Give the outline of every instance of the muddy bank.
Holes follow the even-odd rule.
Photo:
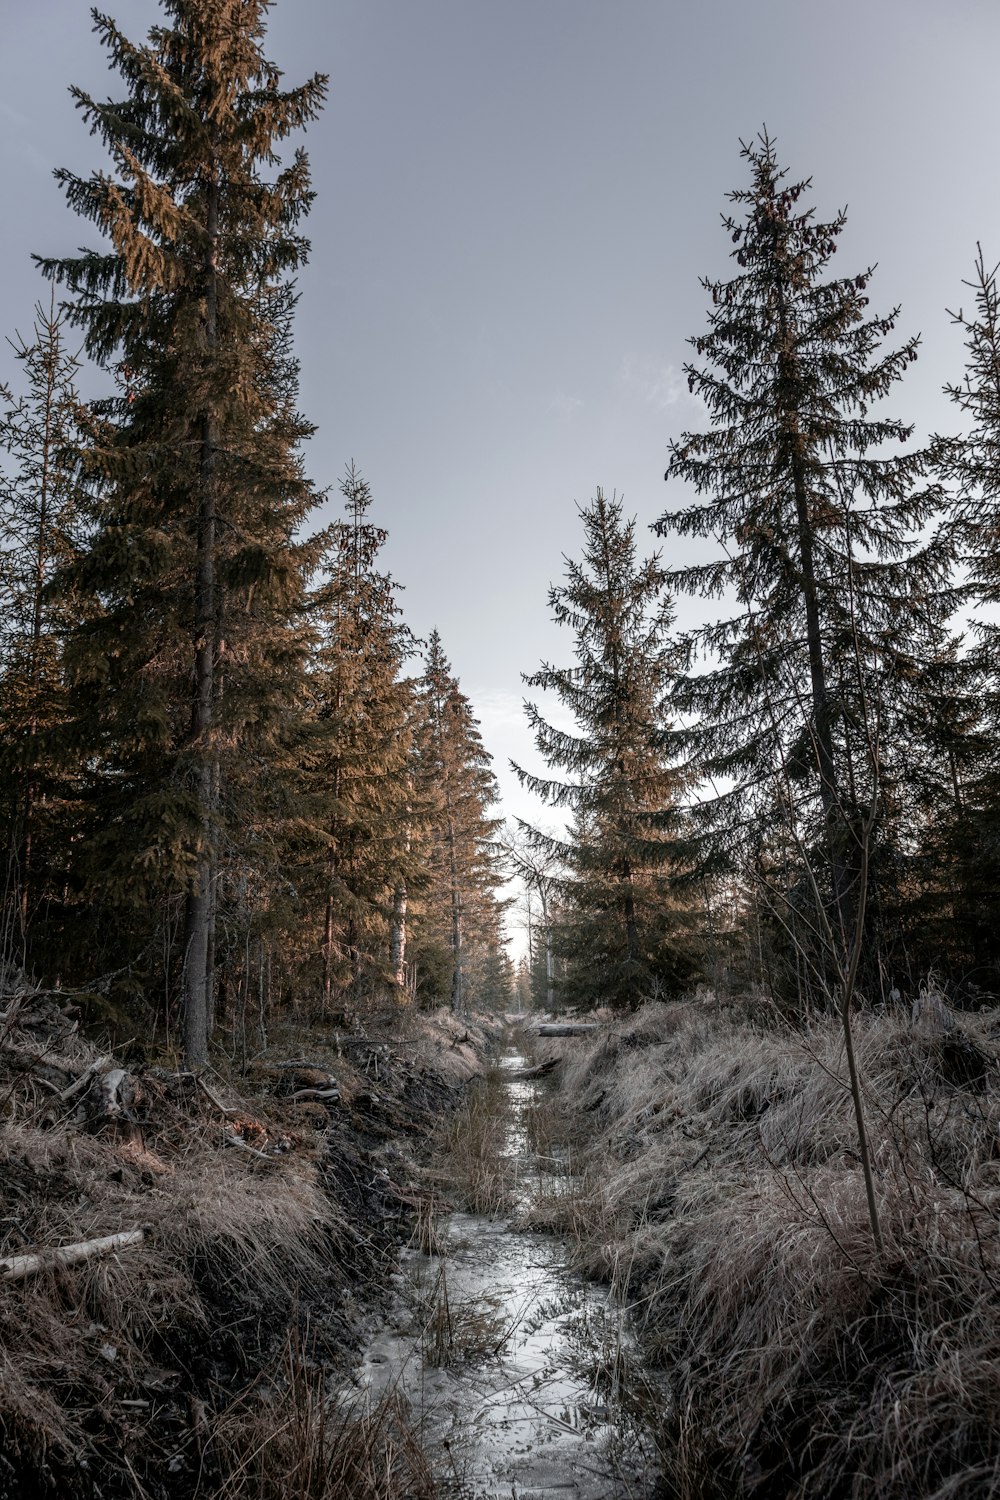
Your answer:
[[[386,1288],[400,1234],[422,1193],[414,1162],[431,1127],[453,1108],[480,1067],[486,1034],[446,1016],[374,1020],[365,1036],[279,1035],[243,1077],[217,1072],[199,1080],[105,1055],[80,1033],[71,1005],[25,990],[4,996],[0,1010],[0,1258],[7,1258],[0,1314],[0,1495],[13,1497],[165,1497],[266,1494],[364,1493],[359,1476],[340,1492],[297,1487],[291,1472],[316,1456],[288,1450],[288,1431],[313,1416],[329,1368],[347,1367]],[[396,1443],[403,1425],[384,1412],[371,1442]],[[49,1252],[70,1245],[88,1245],[77,1265],[58,1265]],[[125,1231],[133,1241],[110,1252],[99,1242]],[[24,1273],[24,1259],[41,1253],[44,1261]],[[264,1449],[272,1453],[274,1473],[258,1460]]]
[[[770,1028],[748,1005],[720,1005],[707,993],[686,1004],[652,1006],[607,1025],[599,1036],[560,1043],[561,1128],[580,1162],[577,1192],[538,1203],[535,1222],[568,1233],[580,1268],[616,1283],[635,1309],[646,1357],[665,1377],[667,1397],[649,1419],[660,1449],[664,1493],[688,1500],[746,1496],[903,1500],[991,1495],[1000,1491],[1000,1077],[997,1066],[1000,1013],[956,1014],[929,992],[912,1011],[857,1017],[856,1030],[885,1252],[877,1254],[869,1225],[839,1024],[833,1017],[798,1033]]]

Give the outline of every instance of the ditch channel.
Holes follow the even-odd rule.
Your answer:
[[[469,1500],[650,1500],[657,1488],[655,1453],[640,1421],[631,1417],[630,1387],[638,1359],[626,1309],[608,1292],[574,1274],[563,1239],[529,1229],[532,1205],[540,1198],[574,1191],[572,1163],[560,1149],[538,1140],[531,1120],[547,1082],[517,1078],[526,1060],[512,1051],[503,1057],[489,1090],[493,1148],[480,1154],[478,1170],[494,1173],[505,1185],[488,1212],[453,1212],[420,1221],[412,1243],[402,1252],[389,1317],[365,1348],[354,1377],[373,1403],[400,1396],[443,1494]]]

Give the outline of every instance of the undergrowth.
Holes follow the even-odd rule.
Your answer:
[[[405,1142],[424,1137],[480,1065],[467,1027],[448,1016],[413,1019],[402,1042],[289,1034],[244,1077],[225,1072],[197,1079],[167,1064],[120,1067],[83,1034],[66,1000],[20,986],[0,999],[0,1257],[43,1257],[23,1280],[7,1280],[10,1267],[0,1269],[0,1497],[21,1500],[89,1500],[98,1495],[160,1500],[189,1496],[394,1497],[388,1476],[401,1474],[399,1494],[430,1495],[401,1406],[324,1411],[320,1389],[337,1363],[346,1368],[361,1333],[361,1308],[380,1297],[401,1230],[419,1196]],[[58,1268],[51,1257],[62,1247],[100,1242],[125,1231],[129,1247]],[[310,1356],[281,1348],[303,1319],[311,1320]],[[127,1086],[112,1110],[98,1084],[113,1075]]]
[[[346,1402],[335,1400],[323,1364],[317,1361],[300,1335],[292,1333],[287,1340],[279,1378],[265,1382],[225,1412],[214,1426],[213,1437],[226,1477],[218,1493],[221,1500],[436,1500],[440,1493],[422,1446],[411,1425],[405,1401],[392,1390],[374,1404],[362,1394]]]
[[[470,1087],[463,1102],[449,1119],[442,1133],[440,1150],[435,1156],[450,1193],[458,1197],[470,1212],[496,1218],[511,1205],[514,1180],[514,1166],[506,1150],[510,1118],[510,1099],[501,1068],[493,1062]]]
[[[932,993],[910,1014],[859,1015],[857,1039],[886,1249],[880,1258],[872,1245],[839,1027],[834,1018],[803,1032],[769,1030],[707,996],[685,1004],[651,1005],[591,1041],[567,1045],[561,1091],[582,1172],[570,1189],[535,1206],[537,1224],[569,1231],[579,1266],[620,1285],[638,1317],[647,1357],[666,1373],[670,1398],[652,1405],[647,1418],[657,1427],[667,1493],[682,1500],[748,1495],[814,1497],[818,1500],[952,1500],[1000,1494],[1000,1085],[995,1058],[1000,1012],[958,1017]]]

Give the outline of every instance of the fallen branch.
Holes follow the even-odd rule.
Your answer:
[[[322,1064],[308,1061],[303,1059],[296,1059],[267,1064],[268,1066],[279,1069],[310,1071],[321,1073],[328,1077],[333,1077],[328,1067]]]
[[[270,1163],[274,1161],[274,1157],[254,1147],[242,1137],[235,1135],[225,1135],[224,1140],[225,1145],[238,1148],[260,1160]]]
[[[64,1102],[68,1100],[84,1090],[96,1075],[107,1073],[113,1068],[114,1059],[110,1056],[101,1056],[91,1063],[79,1077],[62,1092],[61,1097]]]
[[[541,1037],[564,1037],[588,1034],[599,1029],[597,1023],[540,1023],[534,1029],[536,1034]]]
[[[547,1076],[559,1065],[560,1059],[554,1057],[535,1066],[506,1071],[504,1076],[512,1081],[526,1081]]]
[[[290,1097],[291,1102],[308,1099],[329,1100],[339,1100],[341,1096],[339,1088],[320,1089],[316,1088],[304,1088],[293,1093]]]
[[[223,1115],[237,1114],[240,1111],[235,1107],[227,1107],[223,1105],[221,1101],[207,1083],[202,1074],[196,1075],[198,1085],[209,1100]]]
[[[146,1235],[146,1229],[141,1228],[134,1230],[45,1250],[39,1252],[0,1259],[0,1279],[7,1281],[19,1281],[45,1270],[62,1268],[108,1254],[125,1247],[141,1243]]]

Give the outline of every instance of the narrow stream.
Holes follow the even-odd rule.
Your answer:
[[[557,1190],[568,1181],[530,1150],[524,1116],[540,1083],[512,1080],[506,1083],[511,1106],[504,1154],[516,1171],[518,1201],[510,1218],[492,1219],[458,1212],[436,1222],[435,1254],[411,1248],[403,1253],[395,1326],[382,1331],[367,1348],[358,1376],[375,1401],[392,1389],[409,1403],[414,1426],[444,1488],[465,1500],[533,1500],[544,1495],[583,1500],[644,1500],[655,1492],[655,1471],[644,1441],[629,1428],[614,1392],[627,1338],[620,1309],[569,1270],[561,1240],[516,1227],[532,1192]],[[525,1060],[512,1054],[503,1060],[508,1072],[522,1068]]]

